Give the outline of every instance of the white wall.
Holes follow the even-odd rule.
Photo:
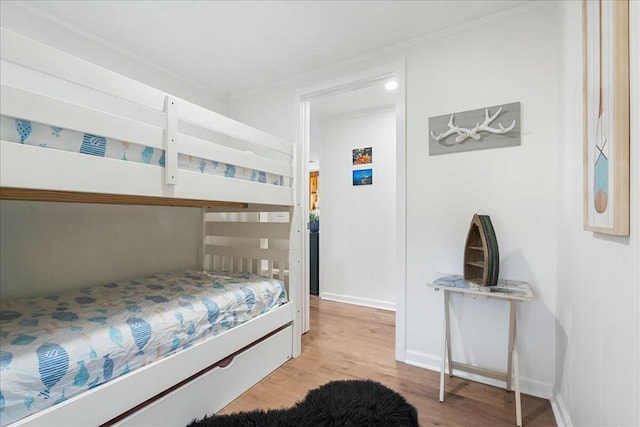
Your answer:
[[[335,69],[248,97],[230,100],[229,115],[290,140],[299,140],[299,113],[295,99],[296,91],[318,82],[400,60],[406,60],[407,208],[406,361],[439,370],[442,316],[441,295],[427,288],[425,283],[438,271],[461,272],[464,242],[472,215],[477,212],[491,215],[500,245],[502,277],[530,281],[537,297],[536,302],[522,305],[519,316],[521,378],[523,391],[550,398],[555,378],[556,205],[560,199],[557,188],[556,163],[557,131],[558,23],[555,3],[533,3],[518,14],[506,15],[494,21],[478,23],[357,64]],[[428,157],[428,117],[514,101],[522,102],[522,144],[516,147]],[[453,347],[457,360],[501,368],[506,364],[507,304],[455,299],[453,325],[456,338]],[[331,173],[331,166],[322,164],[323,174]]]
[[[395,246],[388,244],[395,241],[396,216],[395,211],[396,170],[395,141],[395,110],[321,123],[321,165],[320,182],[321,210],[320,257],[320,296],[325,298],[387,308],[395,308]],[[352,165],[352,149],[373,147],[373,163],[356,166]],[[352,186],[352,170],[373,168],[373,185]]]
[[[157,207],[10,201],[2,200],[0,205],[0,291],[3,299],[40,294],[56,290],[101,283],[187,268],[194,268],[199,265],[198,246],[201,217],[200,210],[195,208],[161,208]]]
[[[555,7],[545,7],[430,43],[423,56],[409,57],[407,71],[408,103],[407,107],[408,135],[407,173],[408,191],[407,224],[408,284],[407,307],[407,357],[409,361],[438,369],[441,331],[441,296],[423,285],[437,271],[461,272],[464,243],[472,215],[477,213],[490,215],[497,235],[500,253],[500,277],[531,282],[536,302],[521,305],[518,315],[521,357],[520,366],[522,385],[525,392],[550,397],[554,379],[555,239],[554,208],[557,198],[555,186],[555,127],[556,53],[552,48],[556,34]],[[426,117],[505,103],[519,101],[522,109],[521,145],[516,147],[428,157]],[[454,303],[454,338],[452,351],[455,358],[499,369],[506,367],[507,304],[455,298]]]
[[[581,21],[582,13],[580,2],[565,2],[561,3],[562,49],[562,78],[559,92],[563,98],[558,131],[560,143],[557,147],[560,198],[557,211],[557,345],[556,404],[565,425],[640,426],[640,187],[640,3],[631,1],[631,8],[631,80],[631,232],[629,237],[616,237],[583,231],[583,162]]]

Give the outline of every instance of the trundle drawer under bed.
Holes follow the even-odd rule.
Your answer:
[[[121,427],[126,426],[173,426],[186,425],[194,418],[194,414],[201,414],[199,418],[213,414],[229,404],[248,389],[288,360],[292,353],[289,345],[292,341],[292,326],[290,325],[236,354],[230,362],[218,366],[170,392],[126,417],[108,425]]]

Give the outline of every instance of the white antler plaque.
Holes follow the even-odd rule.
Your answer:
[[[465,151],[520,145],[520,102],[507,104],[480,109],[434,117],[429,119],[430,136],[429,141],[429,149],[430,155],[434,155]]]

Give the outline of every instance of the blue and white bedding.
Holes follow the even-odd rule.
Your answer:
[[[193,269],[181,272],[157,275],[136,280],[127,280],[34,298],[0,302],[0,425],[4,426],[88,390],[102,385],[117,377],[227,330],[286,302],[287,298],[283,282],[245,273],[210,273]]]
[[[0,116],[0,138],[6,141],[91,155],[160,166],[165,167],[165,151],[129,142],[112,139],[85,133],[13,118],[5,116]],[[285,185],[283,176],[218,162],[206,160],[195,157],[178,154],[178,168],[191,171],[277,185]]]

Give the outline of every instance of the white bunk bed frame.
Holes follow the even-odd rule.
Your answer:
[[[204,342],[153,363],[16,422],[12,426],[47,425],[179,425],[218,411],[283,363],[301,353],[301,338],[298,303],[300,284],[300,224],[298,216],[295,184],[299,166],[295,145],[70,55],[1,28],[0,113],[7,116],[66,128],[166,150],[166,168],[0,141],[0,199],[200,207],[203,211],[202,267],[258,273],[286,281],[289,298],[288,303]],[[285,178],[285,186],[273,185],[192,172],[178,169],[178,153],[281,175]],[[222,221],[213,212],[252,213],[239,215],[250,221]],[[284,212],[288,222],[265,222],[268,216],[259,212]],[[24,173],[26,165],[33,173]]]

